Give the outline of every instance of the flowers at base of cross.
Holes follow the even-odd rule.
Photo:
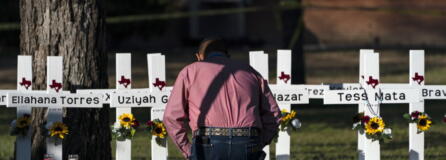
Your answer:
[[[373,141],[379,140],[380,141],[386,141],[392,139],[392,132],[390,128],[385,128],[385,123],[382,118],[378,117],[371,117],[366,115],[362,112],[354,116],[353,121],[353,130],[358,130],[361,134],[365,133],[367,138],[372,140]]]
[[[49,135],[50,140],[54,141],[54,142],[56,145],[61,144],[62,140],[69,134],[69,130],[67,125],[62,122],[51,122],[53,123],[48,123],[46,126],[48,137]]]
[[[291,129],[295,130],[301,127],[302,124],[301,124],[300,120],[296,118],[296,112],[292,110],[291,112],[287,112],[289,111],[285,109],[282,109],[281,112],[282,119],[281,117],[280,122],[280,130],[283,131],[289,131],[289,129]]]
[[[136,128],[140,127],[139,126],[139,123],[132,114],[128,113],[123,113],[125,114],[121,114],[118,119],[120,121],[110,128],[112,128],[112,134],[114,138],[116,138],[117,141],[124,141],[128,139],[132,139],[134,135],[136,132]]]
[[[402,116],[410,123],[416,123],[417,125],[418,134],[419,133],[429,130],[429,129],[433,123],[432,119],[428,116],[428,114],[424,112],[415,111],[409,114],[407,113]]]
[[[159,119],[153,119],[155,120],[151,121],[150,120],[146,123],[147,129],[149,133],[151,136],[155,136],[155,140],[158,145],[166,147],[166,142],[167,132],[164,123]]]
[[[15,120],[12,121],[10,127],[10,135],[15,136],[26,136],[30,127],[31,121],[31,116],[28,114],[24,114],[24,115],[20,117]]]

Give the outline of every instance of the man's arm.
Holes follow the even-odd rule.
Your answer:
[[[280,110],[274,97],[273,96],[271,91],[268,85],[268,82],[262,78],[261,81],[261,85],[260,106],[260,114],[262,121],[262,123],[263,127],[261,136],[262,144],[263,146],[270,144],[275,135],[278,133],[278,128],[280,120],[281,114]]]
[[[176,80],[165,110],[164,114],[163,121],[166,127],[168,134],[179,149],[186,158],[190,156],[190,152],[191,144],[187,137],[187,131],[184,125],[184,120],[188,118],[188,103],[187,99],[188,95],[188,89],[187,70],[181,71]]]

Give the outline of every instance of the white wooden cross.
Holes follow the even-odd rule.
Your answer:
[[[149,76],[149,89],[137,89],[133,91],[130,89],[132,81],[131,76],[131,54],[116,54],[116,85],[117,91],[111,94],[110,102],[110,106],[116,108],[116,118],[118,122],[118,116],[124,113],[131,113],[131,107],[152,107],[151,112],[151,120],[158,119],[162,120],[165,106],[171,91],[171,87],[166,86],[165,69],[165,56],[159,53],[147,55]],[[126,140],[122,142],[117,141],[116,154],[116,160],[126,160],[131,159],[131,140]],[[152,137],[152,159],[156,160],[167,159],[168,155],[167,144],[164,145],[164,147],[157,144],[154,137]]]
[[[424,100],[429,99],[435,100],[446,99],[446,85],[425,85],[425,55],[424,50],[410,50],[410,63],[409,84],[414,88],[419,89],[419,93],[422,99],[418,102],[414,102],[409,104],[409,113],[416,111],[424,112]],[[416,123],[409,123],[409,160],[424,160],[424,132],[418,132]]]
[[[131,72],[131,55],[130,53],[124,54],[125,53],[121,54],[116,54],[116,89],[119,90],[126,90],[130,89],[132,85]],[[126,140],[124,141],[116,141],[116,159],[118,160],[131,159],[131,142],[130,140]],[[131,113],[131,108],[117,108],[116,111],[116,119],[115,128],[119,122],[119,116],[125,113]]]
[[[51,56],[47,57],[47,92],[39,91],[31,91],[32,83],[32,61],[31,56],[19,56],[18,71],[18,91],[10,92],[7,93],[7,107],[17,107],[18,113],[18,117],[26,113],[31,113],[31,107],[48,107],[47,123],[62,121],[62,107],[87,108],[98,108],[102,107],[102,102],[101,95],[91,95],[71,94],[66,91],[62,91],[62,73],[63,69],[62,64],[62,57],[57,57]],[[49,137],[46,141],[47,153],[55,160],[62,160],[62,145],[54,143]],[[18,139],[19,147],[24,147],[17,150],[19,159],[30,159],[31,149],[30,142],[24,142],[30,139]]]
[[[277,50],[277,85],[270,85],[271,90],[275,97],[280,109],[286,109],[291,112],[290,104],[306,104],[309,102],[309,98],[308,91],[303,90],[302,86],[295,85],[291,85],[291,50]],[[269,76],[268,71],[268,54],[266,54],[262,51],[251,51],[249,57],[250,55],[250,65],[255,69],[267,80]],[[291,144],[290,140],[290,135],[284,131],[280,131],[276,145],[276,155],[277,159],[290,159],[290,148]],[[266,159],[270,159],[269,146],[265,146],[264,150],[267,154]]]
[[[424,50],[410,50],[410,56],[409,85],[422,91],[421,87],[424,86],[425,81],[424,77],[425,73],[424,64],[425,63],[424,58]],[[424,160],[424,132],[418,133],[417,130],[417,123],[409,123],[409,160]],[[409,104],[409,114],[415,111],[424,112],[424,103],[423,94],[421,94],[421,98],[419,102],[413,102]]]
[[[17,91],[23,91],[32,90],[32,57],[30,56],[18,56],[17,75],[17,81],[18,79],[17,87]],[[16,159],[21,160],[30,160],[31,158],[31,137],[32,129],[29,129],[27,135],[25,136],[18,136],[16,140]],[[20,107],[22,108],[17,108],[17,117],[20,117],[26,114],[31,115],[31,108],[30,108]],[[2,99],[6,98],[6,95],[4,98],[2,95]]]
[[[392,90],[392,85],[386,85],[386,87],[381,87],[379,81],[379,55],[372,50],[360,50],[360,75],[359,79],[361,86],[365,89],[361,90],[333,90],[326,92],[324,99],[324,104],[358,104],[359,112],[363,112],[367,115],[371,117],[379,116],[379,104],[384,103],[407,103],[418,102],[421,100],[417,89],[402,89],[398,84]],[[375,159],[380,159],[380,152],[379,141],[375,141],[365,138],[365,134],[358,133],[358,148],[359,158],[368,160]]]

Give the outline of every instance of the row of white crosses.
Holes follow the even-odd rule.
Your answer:
[[[17,87],[17,91],[11,90],[4,90],[0,91],[0,105],[5,105],[9,107],[17,107],[17,117],[21,117],[25,114],[31,114],[31,107],[48,107],[47,123],[62,122],[62,107],[83,108],[99,108],[106,104],[111,104],[112,107],[117,107],[117,119],[120,114],[125,113],[131,113],[131,106],[142,107],[152,106],[151,115],[151,119],[162,119],[165,104],[167,101],[171,87],[167,87],[165,81],[165,59],[163,55],[159,54],[147,54],[148,61],[149,81],[154,87],[139,89],[135,89],[131,90],[131,60],[130,54],[117,54],[116,90],[112,89],[104,89],[78,90],[76,94],[72,94],[62,90],[63,64],[62,57],[50,56],[47,59],[47,91],[32,91],[32,56],[18,56],[18,67],[17,74],[18,80]],[[21,160],[31,160],[31,129],[26,136],[18,136],[16,144],[16,159]],[[62,160],[62,145],[57,143],[50,139],[47,139],[47,155],[56,160]],[[117,150],[116,155],[117,159],[131,159],[131,142],[128,140],[123,142],[117,142]],[[153,156],[153,159],[167,159],[167,148],[157,145],[152,138],[152,153],[156,153],[161,156]]]
[[[342,90],[329,90],[329,85],[291,85],[289,81],[291,77],[291,51],[287,50],[278,50],[277,57],[277,85],[270,85],[271,89],[274,93],[281,93],[291,95],[301,95],[303,98],[296,101],[281,101],[279,94],[275,95],[280,108],[290,110],[290,104],[303,104],[308,103],[308,99],[324,99],[324,104],[358,104],[358,112],[365,112],[365,114],[372,117],[379,116],[379,104],[384,103],[409,103],[409,113],[416,111],[424,112],[424,99],[446,99],[446,86],[440,85],[424,85],[424,50],[410,50],[410,63],[409,84],[398,83],[390,84],[384,84],[379,82],[379,54],[371,50],[360,50],[360,51],[360,69],[359,84],[347,83],[342,85]],[[418,133],[416,124],[411,123],[409,126],[409,156],[411,160],[424,160],[424,132]],[[358,155],[359,159],[380,159],[380,154],[379,141],[372,141],[366,138],[366,136],[358,132]],[[250,52],[250,64],[266,79],[268,79],[268,55],[260,51]],[[290,159],[290,136],[285,132],[280,132],[276,147],[276,155],[277,159]],[[269,147],[265,147],[265,152],[269,153]],[[268,153],[267,159],[270,158]],[[305,93],[298,92],[305,91]]]
[[[359,112],[364,112],[368,115],[379,116],[379,103],[410,103],[410,112],[417,110],[424,111],[423,99],[445,99],[445,95],[440,92],[446,90],[445,86],[425,86],[420,90],[420,86],[424,84],[424,51],[411,51],[410,70],[412,76],[410,86],[406,84],[383,84],[379,83],[378,67],[379,63],[379,55],[371,50],[360,50],[360,84],[345,84],[344,88],[359,88],[364,87],[366,92],[362,90],[328,91],[329,85],[291,85],[291,50],[278,50],[277,57],[277,84],[270,87],[281,109],[291,110],[290,104],[307,104],[309,98],[324,98],[324,104],[359,104]],[[106,89],[78,90],[76,94],[56,93],[61,90],[62,74],[62,57],[48,57],[48,95],[38,91],[30,92],[20,92],[4,91],[0,93],[4,93],[0,100],[5,100],[4,94],[8,92],[8,100],[12,97],[31,95],[38,97],[55,97],[60,99],[61,95],[68,97],[98,98],[103,96],[99,104],[81,104],[77,103],[67,104],[56,103],[43,105],[50,107],[48,122],[62,121],[61,107],[102,107],[102,103],[110,103],[111,107],[117,107],[116,118],[118,122],[118,116],[124,113],[131,113],[131,107],[152,107],[151,114],[151,119],[161,119],[171,88],[166,86],[165,79],[165,57],[160,54],[148,54],[149,88],[137,89],[131,89],[131,54],[116,54],[116,89]],[[31,56],[19,56],[18,71],[18,91],[31,90],[32,66]],[[424,153],[424,133],[417,133],[416,125],[410,124],[410,159],[423,159]],[[358,149],[360,153],[360,159],[379,159],[379,143],[367,140],[364,135],[358,135]],[[264,77],[268,80],[268,55],[260,51],[250,52],[250,64]],[[290,136],[285,132],[280,132],[277,144],[276,155],[277,159],[290,159]],[[19,137],[17,143],[17,157],[24,157],[19,159],[30,159],[30,140],[29,135],[25,137]],[[116,159],[131,159],[131,140],[117,142],[116,153]],[[152,159],[167,159],[167,148],[158,145],[152,138]],[[30,107],[39,107],[43,104],[32,104],[21,102],[23,103],[8,104],[8,106],[18,106],[18,116],[30,113]],[[62,155],[61,145],[55,145],[49,141],[47,147],[48,153],[53,155],[55,159],[60,159]],[[377,101],[371,98],[366,101],[360,98],[365,94],[369,97],[373,97],[377,93],[382,93],[390,98],[383,97]],[[404,99],[399,99],[397,95],[402,94],[406,95]],[[267,153],[269,158],[269,147],[264,148]],[[393,96],[393,92],[400,93]],[[359,94],[359,99],[354,96]]]
[[[62,79],[63,66],[62,57],[49,56],[47,59],[47,80],[48,84],[46,92],[38,91],[28,92],[23,92],[23,90],[32,90],[32,60],[30,56],[19,56],[18,69],[18,91],[3,91],[2,100],[8,98],[7,107],[17,107],[18,111],[18,118],[24,114],[31,114],[31,107],[49,107],[48,116],[48,123],[62,121],[62,107],[91,108],[95,108],[102,107],[103,104],[110,104],[110,106],[116,108],[116,120],[117,122],[120,114],[127,113],[131,113],[131,107],[152,107],[151,112],[151,120],[158,119],[162,119],[165,105],[172,88],[167,86],[165,82],[165,57],[160,54],[147,54],[149,78],[149,88],[135,89],[131,89],[132,80],[131,77],[131,54],[116,54],[116,89],[87,89],[77,90],[77,94],[71,94],[66,92],[62,92]],[[290,110],[289,104],[297,104],[308,103],[308,94],[298,91],[302,88],[289,88],[291,77],[291,51],[287,50],[278,52],[279,58],[279,62],[284,64],[278,67],[278,71],[282,73],[278,80],[278,84],[270,86],[279,104],[286,107]],[[18,136],[17,147],[17,159],[24,160],[30,159],[31,147],[30,135],[23,137]],[[131,141],[127,140],[122,142],[118,140],[116,148],[116,159],[131,159]],[[62,159],[62,145],[53,143],[53,141],[47,140],[47,154],[51,156],[54,160],[58,160]],[[284,150],[279,149],[277,155],[283,159],[288,159],[290,148],[290,136],[283,131],[279,140],[279,144],[285,145],[286,149]],[[152,159],[167,159],[168,153],[167,148],[156,144],[154,137],[152,140]],[[261,59],[255,58],[257,54],[252,54],[251,63],[258,63],[253,67],[259,70],[263,76],[267,75],[267,67],[262,69],[257,66],[268,66],[268,56],[262,53]],[[12,100],[16,97],[27,97],[49,98],[57,100],[46,103],[47,102],[33,102],[17,100]],[[87,99],[87,98],[100,99],[95,103],[90,103],[73,101],[69,103],[67,102],[68,98]]]

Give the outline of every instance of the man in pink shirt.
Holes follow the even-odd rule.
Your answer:
[[[278,131],[280,112],[279,108],[269,88],[266,80],[262,78],[260,74],[247,64],[231,60],[223,42],[215,39],[210,39],[202,42],[196,55],[198,61],[187,66],[180,72],[175,83],[164,113],[164,122],[168,133],[170,137],[186,158],[191,159],[238,159],[263,159],[265,153],[261,150],[265,145],[269,144]],[[187,133],[186,120],[193,133],[192,143],[188,140]]]

